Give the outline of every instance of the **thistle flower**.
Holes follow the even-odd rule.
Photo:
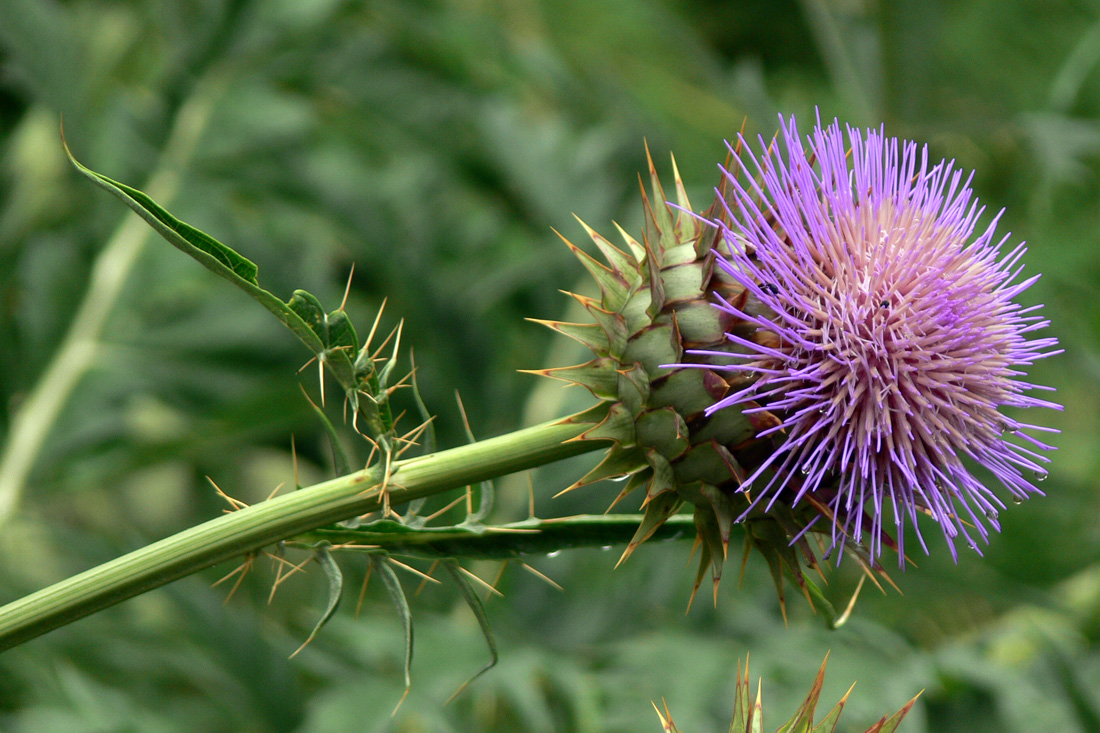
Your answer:
[[[1020,279],[1025,245],[1006,246],[1007,238],[994,235],[1000,213],[975,236],[982,213],[967,176],[951,162],[929,163],[928,148],[886,137],[883,131],[817,125],[804,148],[794,119],[781,119],[783,152],[761,140],[762,153],[754,155],[741,137],[725,177],[728,185],[722,216],[710,220],[725,240],[718,266],[765,307],[762,313],[718,294],[716,309],[756,327],[756,336],[725,335],[742,353],[739,363],[706,367],[752,381],[706,408],[707,417],[730,410],[750,415],[766,412],[781,418],[757,436],[774,435],[777,448],[746,477],[741,487],[766,512],[779,502],[796,507],[806,496],[830,508],[832,544],[868,541],[872,561],[881,553],[886,524],[892,523],[902,565],[905,522],[911,522],[925,552],[929,551],[916,524],[918,511],[938,522],[953,555],[960,534],[972,550],[996,528],[1003,501],[971,471],[974,463],[991,474],[1017,503],[1040,490],[1032,483],[1045,479],[1048,446],[1028,433],[1056,431],[1003,414],[1000,408],[1061,407],[1026,393],[1046,388],[1018,379],[1035,360],[1058,354],[1056,338],[1028,338],[1049,323],[1014,300],[1039,278]],[[694,358],[712,357],[718,352],[689,349]]]
[[[783,577],[788,573],[809,598],[813,591],[800,566],[818,567],[810,532],[851,556],[867,571],[882,572],[876,561],[886,545],[904,562],[904,528],[922,511],[938,521],[950,546],[959,534],[976,550],[1004,503],[971,472],[969,464],[983,465],[1017,501],[1039,491],[1032,482],[1044,478],[1047,445],[1028,433],[1047,429],[1002,413],[1000,407],[1059,407],[1024,393],[1045,388],[1017,379],[1034,360],[1057,353],[1055,338],[1027,339],[1048,323],[1013,300],[1037,279],[1018,281],[1023,244],[1003,252],[1007,238],[993,239],[999,214],[983,232],[973,237],[981,213],[968,183],[952,163],[929,164],[927,151],[871,131],[848,130],[847,144],[838,124],[814,132],[807,155],[793,120],[781,120],[784,155],[763,143],[758,157],[739,136],[712,206],[701,215],[694,212],[676,172],[676,203],[668,203],[650,159],[653,205],[642,189],[647,223],[640,242],[621,229],[625,252],[585,225],[606,266],[569,244],[599,285],[600,299],[573,295],[593,317],[593,323],[542,322],[590,347],[596,358],[576,366],[536,372],[584,386],[602,402],[591,414],[603,420],[580,438],[614,441],[604,460],[570,489],[612,477],[628,479],[616,502],[643,486],[645,516],[624,558],[685,503],[693,505],[701,560],[695,588],[709,566],[717,589],[733,523],[743,523],[747,548],[764,554],[783,603]],[[890,509],[897,541],[885,528]]]

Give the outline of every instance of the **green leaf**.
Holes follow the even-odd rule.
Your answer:
[[[411,614],[407,600],[399,580],[387,559],[383,557],[379,558],[371,557],[372,564],[376,565],[384,582],[397,611],[405,632],[405,646],[404,669],[405,695],[411,687],[411,666],[413,651],[413,628]]]
[[[316,297],[304,290],[295,290],[287,306],[299,316],[313,331],[324,345],[326,350],[344,350],[348,355],[357,353],[359,349],[358,338],[353,326],[342,308],[327,314]]]
[[[351,463],[344,446],[334,426],[325,413],[308,395],[303,387],[302,391],[314,412],[320,421],[330,442],[333,454],[334,468],[337,475],[345,475],[351,472]]]
[[[77,161],[63,140],[66,153],[76,169],[102,188],[119,197],[168,241],[196,259],[213,271],[232,281],[241,281],[257,286],[257,267],[253,262],[201,231],[177,219],[142,192],[89,169]]]
[[[89,169],[77,161],[65,143],[65,151],[74,167],[98,186],[119,198],[145,221],[168,242],[190,256],[208,269],[242,289],[283,322],[315,355],[323,352],[326,346],[321,337],[292,307],[258,285],[256,265],[229,247],[197,229],[177,219],[144,193]],[[348,359],[347,375],[337,374],[342,383],[352,373]],[[352,387],[349,379],[344,388]]]
[[[497,664],[498,660],[498,650],[483,603],[470,584],[469,580],[460,571],[458,561],[449,558],[442,563],[456,582],[467,604],[476,617],[490,652],[490,660],[462,684],[451,697],[451,699],[458,696],[468,685]]]
[[[315,550],[314,558],[323,569],[329,581],[329,595],[326,610],[316,624],[306,640],[302,644],[291,656],[295,656],[312,641],[337,610],[342,595],[343,577],[338,565],[328,551],[328,543],[324,543]]]

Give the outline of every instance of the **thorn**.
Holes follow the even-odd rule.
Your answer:
[[[299,471],[298,458],[296,450],[295,438],[292,433],[291,438],[292,459],[294,480],[296,489],[301,487],[299,476]]]
[[[365,468],[369,468],[373,461],[376,454],[380,449],[378,443],[368,436],[363,436],[365,440],[372,446],[366,462]]]
[[[502,598],[504,594],[475,574],[461,566],[458,566],[459,571],[461,572],[471,579],[478,583],[492,593]]]
[[[439,580],[432,577],[428,574],[400,561],[396,560],[391,557],[387,557],[386,560],[390,563],[399,567],[430,582],[440,584]]]
[[[395,442],[399,442],[403,445],[398,451],[399,457],[410,448],[421,445],[417,441],[430,424],[434,421],[435,417],[433,416],[415,428],[404,435],[395,439]]]
[[[276,486],[272,492],[266,497],[264,501],[268,501],[272,499],[281,489],[285,485],[285,481]]]
[[[408,695],[411,687],[406,687],[404,692],[401,698],[398,702],[394,709],[391,713],[391,718],[395,717]]]
[[[697,549],[702,547],[702,539],[700,536],[696,535],[691,549],[689,555],[685,564],[685,568],[690,564],[696,550]]]
[[[431,521],[453,508],[467,498],[466,496],[459,496],[459,497],[447,504],[447,505],[428,516],[422,519],[426,523]]]
[[[455,389],[455,398],[465,432],[471,442],[476,442],[471,429],[467,414],[459,391]],[[474,513],[472,491],[472,485],[467,485],[465,493],[465,497],[467,506],[467,515],[471,515]]]
[[[305,565],[312,560],[312,557],[307,558],[300,563],[296,565],[281,557],[273,556],[268,553],[268,555],[278,562],[280,566],[269,597],[269,604],[273,598],[275,592],[279,586],[287,579],[297,572],[302,571]],[[288,565],[291,567],[290,572],[283,573],[283,568]]]
[[[315,355],[311,358],[300,367],[297,373],[300,374],[315,361],[319,358]]]
[[[625,561],[631,556],[634,551],[640,544],[632,541],[627,547],[622,555],[613,568],[616,569]]]
[[[383,470],[383,481],[379,488],[379,493],[382,499],[383,507],[383,517],[388,517],[391,513],[388,487],[391,476],[392,458],[392,453],[388,448],[384,450],[385,460]]]
[[[845,609],[839,617],[833,622],[833,628],[838,628],[844,624],[848,619],[854,608],[857,599],[867,577],[867,574],[862,574],[858,582],[857,587]]]
[[[578,481],[557,493],[552,496],[553,500],[554,499],[558,498],[579,488],[581,488],[586,485]]]
[[[530,472],[526,472],[526,476],[528,481],[528,502],[529,514],[528,519],[536,519],[535,510],[535,501],[533,483]]]
[[[231,508],[226,512],[231,512],[248,507],[248,504],[240,500],[234,498],[225,493],[213,480],[210,476],[205,477],[214,488],[217,494],[230,504]]]
[[[660,720],[663,730],[667,733],[671,733],[676,730],[667,706],[666,700],[662,697],[662,703],[665,712],[664,716],[653,700],[651,703]]]
[[[223,606],[226,605],[233,596],[245,577],[252,568],[255,554],[250,552],[239,566],[217,581],[210,587],[216,587],[233,576],[239,574],[239,576],[226,597],[223,602]]]
[[[440,562],[439,560],[434,560],[427,573],[427,578],[423,579],[414,593],[414,596],[419,596],[430,580],[434,580],[433,575]]]
[[[501,564],[491,585],[495,589],[501,581],[505,570],[508,564],[507,560],[501,562]],[[488,600],[492,593],[486,592],[486,601]]]
[[[373,559],[368,556],[368,565],[357,601],[354,617],[356,620],[359,617],[363,604],[368,583],[371,577],[374,565]]]
[[[393,329],[379,347],[372,353],[371,358],[373,360],[377,360],[382,350],[387,346],[391,339],[393,339],[396,334],[399,342],[399,334],[403,321],[401,321],[398,326]],[[373,329],[372,334],[373,336]]]
[[[338,307],[339,312],[344,310],[350,293],[350,290],[355,269],[354,260],[351,265],[344,294],[339,309]]]
[[[522,567],[541,579],[558,590],[564,592],[564,588],[559,584],[544,574],[525,562],[521,562]]]

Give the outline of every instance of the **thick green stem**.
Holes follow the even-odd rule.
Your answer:
[[[318,528],[378,510],[383,505],[379,484],[382,478],[381,466],[376,466],[257,504],[206,522],[63,581],[0,608],[0,650],[6,649],[117,603],[210,566]],[[529,469],[607,446],[599,440],[573,440],[593,424],[566,418],[461,447],[394,463],[386,488],[392,506],[525,469]]]
[[[627,545],[636,534],[645,516],[640,514],[613,514],[609,515],[582,515],[546,519],[534,518],[499,526],[465,525],[438,527],[415,527],[392,521],[379,521],[354,529],[332,528],[319,529],[295,538],[295,542],[307,547],[323,542],[338,548],[429,559],[462,558],[507,560],[525,555],[544,554],[570,549]],[[670,517],[653,532],[646,542],[696,537],[696,527],[693,515],[681,514]]]

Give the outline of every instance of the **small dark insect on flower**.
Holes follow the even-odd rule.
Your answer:
[[[984,230],[977,229],[981,213],[967,176],[951,162],[930,162],[927,148],[885,136],[884,131],[818,125],[803,143],[794,120],[781,118],[781,145],[759,140],[761,153],[755,155],[743,138],[733,153],[724,217],[715,221],[727,245],[717,264],[744,287],[757,287],[769,312],[748,312],[720,298],[716,308],[774,334],[779,341],[746,340],[730,332],[726,337],[743,348],[742,363],[710,367],[752,377],[752,383],[710,405],[707,415],[733,406],[747,414],[769,411],[782,421],[759,435],[773,434],[777,448],[742,484],[758,507],[769,508],[779,497],[793,505],[809,494],[831,509],[833,545],[867,538],[872,558],[881,554],[884,526],[892,524],[903,564],[905,523],[927,513],[939,524],[954,556],[956,537],[975,549],[997,523],[1004,501],[971,472],[970,464],[980,464],[1003,486],[1014,503],[1041,491],[1033,484],[1046,478],[1049,446],[1031,434],[1057,431],[1001,413],[1001,408],[1062,408],[1028,393],[1050,389],[1019,378],[1034,361],[1060,353],[1055,338],[1029,338],[1049,322],[1014,300],[1039,278],[1019,279],[1025,247],[994,236],[998,213]],[[866,318],[875,303],[886,316]]]

